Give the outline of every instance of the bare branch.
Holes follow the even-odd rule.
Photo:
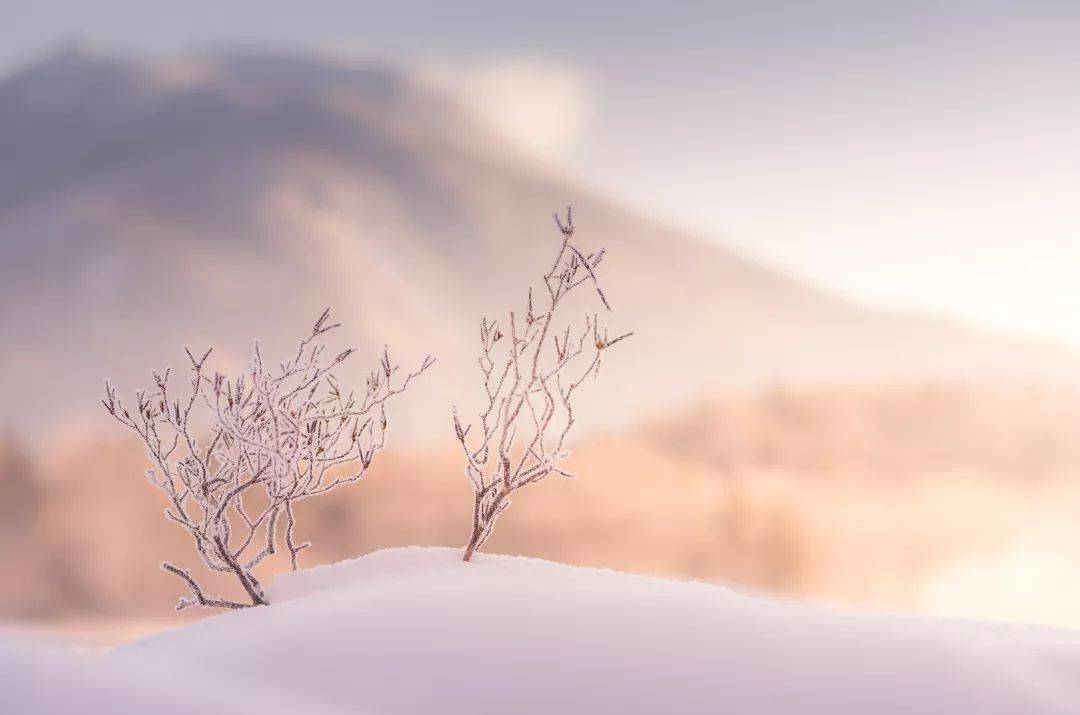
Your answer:
[[[194,601],[183,596],[177,603],[176,610],[181,611],[188,607],[195,605],[207,607],[216,607],[232,609],[252,608],[252,604],[246,604],[221,598],[209,598],[204,595],[198,584],[190,575],[190,571],[186,569],[181,569],[165,561],[161,566],[162,569],[175,574],[187,584],[194,597]]]
[[[165,494],[169,505],[164,516],[189,532],[202,562],[208,569],[234,576],[250,603],[206,596],[188,570],[165,563],[163,568],[184,580],[193,596],[182,598],[177,608],[195,606],[238,608],[268,603],[253,569],[277,551],[280,515],[285,515],[284,541],[293,570],[298,569],[298,554],[311,544],[296,542],[295,502],[359,480],[386,441],[386,404],[435,363],[429,355],[418,368],[401,379],[385,348],[378,367],[369,373],[365,389],[343,391],[331,371],[356,352],[348,347],[331,356],[319,337],[336,328],[327,309],[316,320],[309,335],[300,341],[294,356],[275,369],[267,369],[257,343],[247,372],[233,377],[204,371],[211,350],[198,356],[185,347],[191,374],[189,389],[182,397],[173,397],[169,371],[154,374],[154,391],[138,391],[133,409],[124,405],[112,383],[105,381],[103,406],[108,414],[141,437],[152,465],[147,480]],[[252,516],[245,506],[245,498],[252,489],[260,492],[260,512]],[[193,424],[196,404],[210,420],[201,434]]]
[[[566,477],[574,477],[558,465],[569,454],[564,444],[574,422],[573,394],[588,376],[597,374],[603,352],[633,334],[627,332],[609,340],[606,329],[601,330],[595,316],[587,316],[581,325],[554,326],[559,308],[566,296],[586,281],[591,282],[602,305],[611,310],[595,270],[605,255],[604,249],[586,255],[571,242],[575,231],[571,211],[568,207],[565,222],[556,213],[553,218],[563,238],[558,253],[543,279],[548,295],[547,303],[538,313],[531,287],[528,291],[523,328],[515,312],[509,312],[509,342],[502,342],[504,336],[495,322],[482,319],[480,332],[481,352],[478,362],[482,372],[486,404],[479,414],[478,430],[462,423],[455,409],[453,420],[455,437],[461,446],[466,462],[465,472],[474,490],[473,529],[462,559],[469,561],[490,535],[497,517],[510,505],[510,494],[553,473]]]

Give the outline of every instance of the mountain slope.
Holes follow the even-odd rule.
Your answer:
[[[550,212],[573,203],[582,244],[609,247],[604,271],[613,327],[637,331],[592,390],[592,414],[624,421],[706,390],[778,380],[841,380],[980,373],[1064,373],[1070,357],[1048,347],[975,333],[945,322],[866,311],[795,283],[724,250],[643,219],[537,167],[499,142],[469,115],[393,68],[339,65],[311,58],[267,54],[206,55],[166,61],[100,57],[68,50],[31,66],[0,84],[0,302],[2,388],[9,398],[0,409],[0,424],[39,425],[94,410],[100,378],[106,374],[128,389],[145,383],[150,366],[180,365],[180,345],[218,345],[218,367],[242,367],[257,335],[272,356],[286,349],[326,304],[334,307],[348,337],[371,359],[387,341],[403,363],[416,363],[430,350],[441,360],[423,390],[400,410],[407,418],[443,428],[447,405],[474,397],[476,323],[484,312],[496,316],[518,305],[556,246]]]

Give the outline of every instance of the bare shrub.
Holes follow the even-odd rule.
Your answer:
[[[168,497],[165,517],[187,530],[204,565],[211,570],[233,575],[242,587],[249,602],[207,596],[189,570],[164,562],[161,567],[183,580],[192,594],[179,600],[177,611],[194,605],[237,609],[269,603],[253,570],[283,544],[296,571],[299,553],[311,544],[297,542],[295,503],[360,479],[384,444],[387,428],[386,403],[435,362],[429,355],[417,370],[400,378],[385,349],[379,367],[369,373],[364,390],[343,390],[332,372],[356,351],[350,347],[331,357],[320,338],[340,324],[328,324],[329,308],[317,320],[310,335],[301,340],[293,358],[275,367],[265,365],[257,342],[248,372],[235,378],[204,371],[211,349],[198,357],[185,347],[190,364],[191,383],[176,397],[169,384],[171,371],[153,372],[154,388],[137,392],[135,409],[125,407],[112,384],[105,382],[105,410],[142,439],[154,467],[147,472],[148,480]]]
[[[586,255],[573,243],[574,229],[570,208],[564,224],[556,213],[555,221],[561,235],[561,246],[548,272],[544,276],[543,307],[537,313],[530,287],[525,314],[508,313],[508,336],[496,322],[483,317],[480,328],[481,354],[479,360],[487,403],[479,415],[479,433],[470,446],[471,425],[463,428],[455,408],[454,427],[466,460],[466,473],[474,490],[473,529],[462,559],[468,562],[488,538],[498,517],[511,503],[509,497],[515,491],[554,473],[564,477],[574,477],[558,465],[569,454],[565,442],[574,422],[573,397],[588,376],[598,374],[603,352],[632,334],[609,338],[606,327],[602,330],[595,314],[585,316],[581,323],[560,329],[555,325],[557,311],[570,293],[583,284],[589,286],[605,309],[611,310],[595,273],[604,256],[604,248]]]

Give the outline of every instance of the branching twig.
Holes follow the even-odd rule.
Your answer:
[[[603,307],[611,310],[596,273],[605,253],[603,249],[587,255],[571,242],[575,231],[569,208],[564,222],[556,213],[554,218],[563,240],[552,266],[543,277],[547,298],[543,312],[535,312],[533,293],[530,288],[524,319],[512,311],[508,317],[508,337],[496,323],[483,318],[480,326],[481,354],[478,361],[483,377],[486,404],[479,415],[478,429],[474,432],[473,425],[463,426],[455,409],[454,428],[466,461],[466,473],[474,490],[473,529],[462,559],[469,561],[490,535],[497,517],[510,505],[510,495],[519,488],[537,482],[552,473],[567,477],[574,476],[557,466],[569,453],[565,442],[574,422],[573,395],[587,377],[598,374],[602,352],[633,334],[629,332],[610,339],[595,316],[586,316],[582,324],[558,329],[554,324],[559,306],[573,289],[590,281]]]
[[[166,518],[187,530],[205,567],[235,576],[250,603],[206,597],[188,570],[165,563],[163,568],[184,580],[194,597],[181,599],[178,608],[197,606],[240,608],[268,603],[253,569],[277,550],[279,517],[286,517],[284,539],[293,571],[298,568],[298,553],[311,544],[295,542],[295,503],[360,479],[384,444],[387,425],[386,404],[433,364],[431,356],[401,380],[385,349],[379,367],[369,373],[364,390],[344,392],[332,371],[355,352],[351,347],[330,358],[319,338],[339,325],[329,322],[329,309],[316,320],[310,335],[301,340],[294,356],[274,370],[266,367],[257,343],[248,372],[233,378],[203,370],[211,350],[198,357],[185,347],[191,367],[189,389],[182,398],[172,396],[169,371],[154,374],[154,390],[136,392],[135,408],[127,408],[107,380],[103,404],[107,412],[142,439],[152,464],[147,479],[167,497]],[[260,492],[261,511],[249,512],[244,499],[251,490]],[[206,424],[195,426],[196,405],[201,405]]]

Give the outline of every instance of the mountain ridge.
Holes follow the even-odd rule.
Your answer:
[[[431,397],[407,404],[403,412],[470,399],[475,371],[474,332],[481,315],[496,317],[520,301],[549,259],[557,237],[550,213],[572,203],[583,246],[609,248],[602,276],[617,313],[609,317],[613,328],[637,333],[591,388],[590,410],[603,424],[636,419],[655,407],[676,405],[705,392],[772,383],[972,374],[1067,377],[1075,354],[1068,349],[968,328],[950,320],[870,310],[807,285],[724,248],[643,217],[541,167],[485,130],[467,111],[398,70],[383,65],[348,64],[300,55],[251,51],[148,60],[65,51],[15,72],[0,86],[0,234],[3,238],[2,301],[18,308],[1,316],[3,386],[19,408],[0,408],[0,423],[52,423],[69,413],[90,414],[102,376],[108,375],[129,391],[147,380],[150,366],[179,365],[180,345],[218,344],[225,369],[243,368],[253,339],[259,336],[273,354],[285,351],[327,304],[369,360],[388,342],[405,365],[434,351],[441,364],[422,389]]]

